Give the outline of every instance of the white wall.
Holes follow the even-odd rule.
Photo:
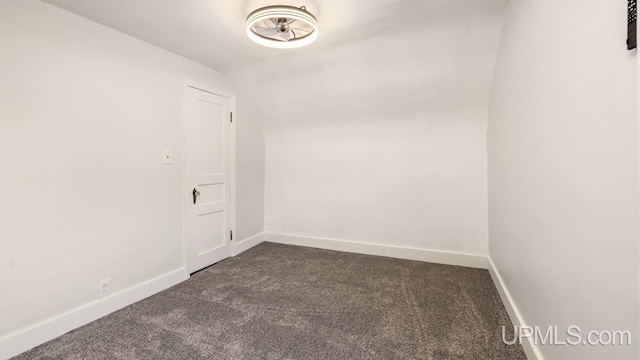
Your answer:
[[[183,233],[182,88],[185,77],[241,94],[222,75],[210,69],[54,7],[34,0],[0,1],[0,152],[3,160],[0,177],[0,338],[40,321],[98,299],[97,281],[111,277],[113,293],[182,267]],[[237,231],[240,239],[263,231],[264,139],[254,122],[256,111],[245,97],[238,96],[237,123]],[[175,160],[172,166],[162,165],[162,149],[172,149]]]
[[[633,347],[545,346],[540,349],[546,359],[637,359],[638,323],[638,220],[638,145],[636,53],[626,51],[626,1],[559,1],[512,1],[509,6],[498,55],[490,110],[489,133],[489,190],[490,254],[525,322],[532,326],[558,325],[561,332],[569,325],[578,325],[584,330],[630,330],[634,332]]]
[[[159,8],[153,0],[120,1],[45,0],[100,23],[220,70],[253,95],[254,105],[261,110],[262,126],[267,132],[267,172],[269,179],[265,206],[272,220],[271,231],[411,247],[487,255],[488,249],[486,162],[486,127],[490,87],[506,0],[350,0],[310,0],[304,5],[320,19],[320,36],[316,42],[304,48],[284,50],[267,48],[251,42],[243,31],[245,15],[259,7],[274,4],[269,0],[168,2]],[[327,181],[308,187],[310,174],[318,174]],[[300,6],[295,0],[281,0],[285,4]]]
[[[488,254],[486,146],[489,92],[505,4],[502,0],[476,1],[457,1],[403,2],[398,6],[389,3],[372,5],[380,19],[360,23],[361,31],[344,31],[344,40],[327,49],[291,52],[289,61],[261,61],[253,68],[243,69],[244,81],[264,96],[258,99],[264,109],[267,149],[267,183],[266,216],[272,219],[267,232],[482,255]],[[392,31],[365,31],[361,29],[378,29],[385,17],[402,19]]]
[[[265,139],[260,124],[261,112],[255,105],[252,99],[241,89],[236,88],[236,114],[234,114],[234,121],[236,125],[236,229],[233,240],[239,242],[264,231],[265,187]]]
[[[486,163],[485,123],[481,114],[458,118],[441,116],[434,118],[418,116],[393,123],[383,119],[369,118],[370,123],[291,130],[268,135],[267,160],[267,206],[266,215],[272,217],[272,224],[265,227],[269,232],[409,247],[478,254],[487,254]]]

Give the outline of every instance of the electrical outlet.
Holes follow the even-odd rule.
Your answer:
[[[267,216],[266,219],[266,225],[271,225],[272,223],[272,218],[271,216]]]
[[[106,280],[99,281],[98,285],[99,291],[99,297],[105,297],[109,295],[111,290],[111,279],[104,279]]]

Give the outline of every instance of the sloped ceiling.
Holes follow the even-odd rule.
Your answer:
[[[249,94],[262,115],[263,128],[268,129],[323,125],[335,122],[363,121],[375,114],[376,121],[420,114],[439,114],[450,112],[486,111],[492,74],[506,0],[309,0],[292,2],[288,0],[175,0],[44,0],[49,3],[198,62],[220,71],[239,83]],[[274,4],[305,6],[319,19],[320,37],[315,43],[301,49],[279,50],[262,47],[251,42],[245,35],[245,18],[253,9]]]

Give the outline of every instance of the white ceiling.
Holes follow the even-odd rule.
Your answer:
[[[43,0],[72,12],[218,70],[240,83],[252,96],[263,113],[266,127],[275,127],[336,122],[336,113],[342,120],[402,113],[409,115],[472,111],[486,106],[506,0],[307,0],[301,1],[279,0],[162,0]],[[257,7],[276,4],[305,6],[319,19],[320,35],[316,42],[304,48],[286,50],[265,48],[251,42],[245,35],[245,17]]]

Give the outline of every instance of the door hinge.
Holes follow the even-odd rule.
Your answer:
[[[231,112],[230,115],[230,121],[232,124],[233,120],[233,112]]]
[[[233,231],[230,231],[230,241],[234,240],[233,239]]]

